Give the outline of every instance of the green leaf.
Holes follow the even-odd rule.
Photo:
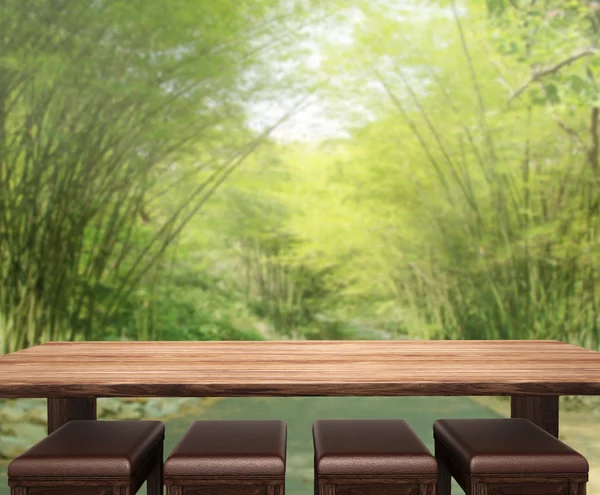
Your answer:
[[[554,104],[560,103],[561,100],[557,86],[554,84],[546,84],[548,85],[544,85],[546,93],[547,99],[550,102]]]
[[[590,85],[588,81],[577,75],[573,75],[569,77],[571,87],[576,93],[580,94],[588,90]]]
[[[505,9],[505,0],[486,0],[487,9],[490,17],[499,17],[504,13]]]

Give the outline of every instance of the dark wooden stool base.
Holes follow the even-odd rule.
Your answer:
[[[416,478],[412,480],[405,477],[399,478],[380,478],[376,477],[346,478],[341,478],[337,477],[333,478],[319,477],[315,487],[315,495],[436,495],[437,478]]]
[[[313,426],[313,436],[315,451],[315,472],[314,495],[435,495],[438,475],[436,460],[409,425],[404,420],[325,420],[316,422]]]
[[[264,480],[266,479],[241,479],[236,481],[232,480],[225,480],[221,481],[217,480],[179,479],[176,485],[168,483],[166,487],[166,495],[284,495],[284,482],[280,479]]]
[[[451,477],[460,485],[467,495],[585,495],[589,467],[585,458],[559,440],[527,420],[521,419],[482,419],[438,420],[434,426],[435,454],[438,461],[438,495],[451,495]]]
[[[164,425],[158,421],[71,421],[55,431],[16,459],[9,466],[8,472],[11,495],[134,495],[146,481],[148,495],[162,495]]]
[[[63,478],[59,480],[54,480],[49,478],[36,480],[28,479],[18,479],[14,478],[9,480],[12,495],[133,495],[137,493],[143,484],[147,481],[147,495],[162,495],[163,491],[162,473],[163,457],[163,447],[162,443],[153,452],[147,460],[132,477],[73,478]]]
[[[284,495],[287,430],[284,421],[205,421],[194,421],[186,432],[165,463],[164,480],[168,495]]]

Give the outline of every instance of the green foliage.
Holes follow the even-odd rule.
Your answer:
[[[224,340],[264,340],[265,336],[255,325],[256,320],[241,298],[236,298],[234,294],[224,292],[219,288],[217,280],[212,280],[202,273],[192,275],[182,272],[167,278],[154,280],[150,286],[142,286],[113,319],[106,330],[98,334],[97,338],[104,340],[120,339],[133,340],[178,340],[189,341]]]
[[[390,307],[401,315],[402,330],[425,338],[556,338],[592,346],[599,346],[596,237],[598,229],[598,139],[594,68],[599,58],[591,37],[581,28],[589,18],[589,10],[578,4],[556,3],[559,13],[552,16],[547,3],[521,9],[496,2],[474,4],[460,14],[450,1],[446,15],[432,15],[421,22],[374,7],[357,36],[361,44],[352,48],[354,66],[346,64],[351,53],[332,54],[327,67],[336,75],[352,70],[357,83],[347,82],[376,114],[372,123],[356,125],[350,140],[303,157],[303,167],[315,165],[303,194],[312,189],[316,207],[306,207],[296,230],[305,240],[303,253],[314,253],[313,265],[338,265],[334,277],[358,298],[377,302],[381,312],[391,318]]]
[[[297,250],[301,241],[289,226],[298,209],[289,193],[297,190],[294,174],[276,146],[270,146],[255,154],[214,197],[203,219],[196,223],[197,233],[212,233],[214,238],[188,236],[182,243],[182,250],[204,252],[206,268],[211,266],[210,273],[221,280],[227,292],[239,295],[258,320],[268,323],[279,336],[298,338],[314,334],[316,330],[334,327],[340,323],[334,318],[330,324],[327,316],[336,305],[335,294],[326,282],[328,269],[309,266],[306,260]]]
[[[161,259],[186,225],[224,180],[264,141],[269,129],[262,133],[248,129],[246,101],[262,99],[270,90],[280,92],[280,82],[267,77],[265,55],[284,54],[302,26],[324,12],[308,2],[264,0],[243,6],[239,2],[155,1],[74,2],[59,0],[9,0],[0,4],[0,317],[0,353],[52,339],[88,338],[108,321]],[[193,174],[187,188],[172,192]],[[279,52],[270,50],[276,40]]]
[[[330,339],[409,334],[423,338],[556,338],[591,346],[600,346],[599,318],[600,138],[600,6],[586,0],[502,0],[329,3],[273,0],[246,3],[146,0],[95,2],[8,0],[0,5],[0,245],[0,352],[55,338],[188,340],[288,338]],[[348,136],[317,143],[283,143],[260,133],[249,117],[251,104],[317,95],[325,112],[343,126]],[[309,36],[322,62],[317,70],[299,60],[313,49],[301,40]],[[327,30],[343,26],[348,39],[342,43]]]

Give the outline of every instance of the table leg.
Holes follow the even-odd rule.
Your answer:
[[[524,418],[529,420],[558,438],[559,422],[559,397],[555,395],[553,396],[511,396],[511,418]]]
[[[97,418],[96,411],[96,397],[84,398],[47,398],[48,418],[48,435],[63,425],[72,420],[94,420]]]

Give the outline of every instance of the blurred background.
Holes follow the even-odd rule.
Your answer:
[[[0,355],[51,340],[458,339],[556,339],[598,350],[600,305],[598,234],[600,214],[600,2],[585,0],[246,0],[0,0]],[[0,456],[7,462],[40,436],[43,407],[35,402],[4,402],[0,415]],[[118,402],[111,405],[115,417],[176,414],[180,402]],[[593,398],[566,398],[560,406],[577,410],[573,428],[592,415],[600,403]],[[466,408],[475,415],[507,404],[479,401]],[[305,407],[318,408],[318,398]]]

